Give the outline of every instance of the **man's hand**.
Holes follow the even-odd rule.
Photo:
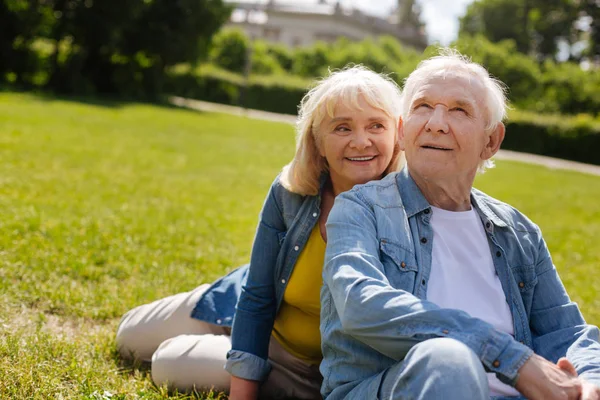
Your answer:
[[[531,400],[577,400],[581,398],[583,391],[583,382],[571,373],[570,367],[563,362],[561,363],[567,370],[562,369],[559,365],[553,364],[542,357],[535,354],[519,369],[519,376],[515,388],[526,397]],[[590,399],[598,400],[592,397]]]
[[[584,379],[579,378],[582,383],[582,393],[580,399],[583,400],[600,400],[600,389],[599,387],[584,380]],[[568,374],[575,377],[579,376],[575,368],[572,364],[567,358],[563,357],[557,361],[557,366]]]

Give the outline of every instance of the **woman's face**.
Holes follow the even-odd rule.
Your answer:
[[[327,114],[321,123],[319,129],[318,139],[321,143],[320,152],[327,160],[334,193],[336,195],[350,189],[355,185],[381,178],[391,161],[397,141],[397,121],[381,110],[372,107],[360,96],[359,101],[359,109],[339,102],[334,109],[333,117]]]

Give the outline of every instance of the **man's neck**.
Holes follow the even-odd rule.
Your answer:
[[[428,179],[412,173],[411,176],[427,201],[431,205],[449,211],[466,211],[471,210],[470,195],[474,179],[474,177],[454,177],[451,179]]]

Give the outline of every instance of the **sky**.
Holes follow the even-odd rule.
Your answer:
[[[417,0],[420,4],[422,8],[422,18],[425,23],[428,36],[431,43],[438,42],[444,45],[448,44],[456,38],[458,32],[459,22],[459,17],[463,15],[467,7],[474,0]],[[397,5],[397,0],[342,0],[342,4],[347,5],[351,5],[364,11],[372,14],[382,16],[389,15],[389,11]]]

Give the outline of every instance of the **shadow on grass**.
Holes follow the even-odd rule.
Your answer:
[[[28,88],[24,89],[16,86],[12,86],[4,84],[0,84],[0,93],[16,93],[35,97],[37,100],[51,103],[55,101],[84,104],[90,106],[117,109],[132,105],[145,105],[186,112],[197,114],[201,114],[205,111],[194,110],[172,104],[168,100],[169,95],[165,95],[153,100],[146,100],[138,98],[125,98],[116,96],[104,95],[89,96],[77,95],[68,95],[60,94]]]

